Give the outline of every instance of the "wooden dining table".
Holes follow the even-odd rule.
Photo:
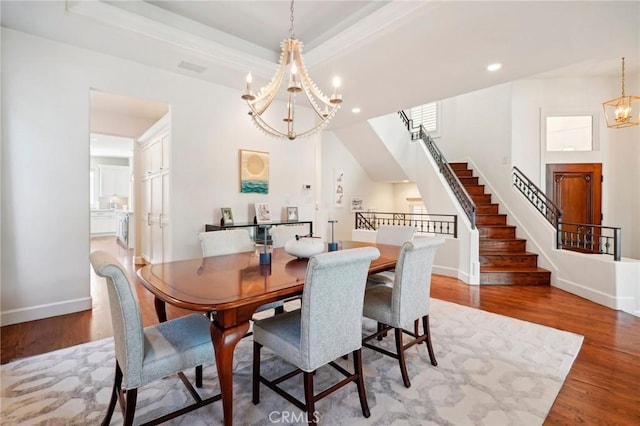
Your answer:
[[[190,310],[209,314],[211,319],[210,331],[213,345],[221,392],[225,425],[233,425],[233,356],[236,345],[247,334],[252,316],[258,307],[267,303],[302,294],[308,259],[299,259],[286,253],[281,247],[271,251],[271,265],[259,265],[259,250],[248,252],[146,265],[138,270],[137,274],[140,281],[154,296],[154,303],[159,322],[167,321],[166,304]],[[375,245],[380,251],[380,257],[371,262],[369,274],[394,269],[400,250],[399,246],[350,241],[343,241],[339,243],[340,250]]]

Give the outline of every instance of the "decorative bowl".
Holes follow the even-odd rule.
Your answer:
[[[299,258],[308,258],[316,254],[322,253],[324,250],[324,243],[321,238],[307,237],[300,237],[297,239],[288,240],[283,249],[288,253]]]

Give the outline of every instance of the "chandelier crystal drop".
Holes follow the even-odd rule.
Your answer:
[[[340,79],[336,77],[333,81],[334,90],[332,96],[326,96],[311,79],[304,64],[302,56],[303,43],[295,38],[294,27],[294,1],[292,0],[290,8],[290,21],[289,38],[284,40],[281,44],[282,50],[277,71],[270,83],[260,89],[257,95],[251,90],[252,76],[249,72],[246,81],[246,87],[241,97],[247,103],[252,121],[262,131],[271,136],[293,140],[299,137],[308,136],[326,127],[330,119],[334,117],[342,101],[342,96],[336,91],[340,85]],[[286,84],[286,107],[282,117],[283,125],[269,124],[263,116],[281,91],[285,77],[288,77]],[[310,108],[314,111],[317,117],[312,127],[302,130],[296,130],[295,113],[296,101],[303,97],[302,103],[306,99]]]
[[[622,64],[621,96],[603,103],[603,107],[608,128],[620,128],[640,125],[640,96],[625,96],[625,65],[623,56]]]

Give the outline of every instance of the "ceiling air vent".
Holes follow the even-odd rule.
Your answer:
[[[180,68],[199,73],[202,73],[207,70],[207,67],[183,61],[181,61],[178,66]]]

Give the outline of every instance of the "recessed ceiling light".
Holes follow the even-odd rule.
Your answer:
[[[488,71],[496,71],[502,68],[502,64],[498,63],[494,63],[487,66],[487,68]]]
[[[361,109],[358,107],[356,107],[352,109],[352,113],[356,114],[361,112]]]

